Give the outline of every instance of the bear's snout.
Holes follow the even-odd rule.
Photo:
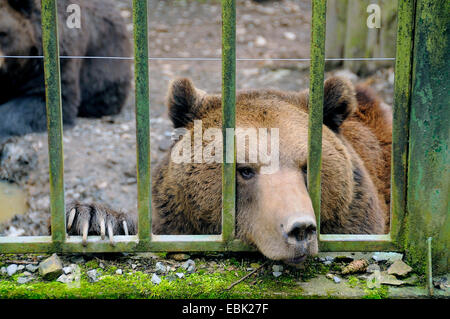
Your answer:
[[[308,216],[292,219],[287,223],[286,227],[283,226],[281,231],[285,239],[287,244],[297,246],[303,246],[303,244],[308,242],[312,240],[316,234],[316,223],[313,219]]]

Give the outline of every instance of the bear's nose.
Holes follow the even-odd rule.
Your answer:
[[[283,226],[283,234],[287,242],[290,244],[296,245],[301,242],[311,240],[314,235],[315,237],[316,231],[316,224],[314,220],[307,218],[308,219],[302,218],[290,220],[284,228]]]

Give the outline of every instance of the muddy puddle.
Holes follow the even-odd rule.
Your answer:
[[[0,223],[9,220],[14,216],[18,214],[22,214],[26,212],[28,208],[26,194],[27,193],[18,186],[14,184],[9,183],[0,181]]]

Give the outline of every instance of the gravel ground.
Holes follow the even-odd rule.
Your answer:
[[[132,93],[121,115],[99,119],[79,119],[75,127],[64,131],[64,174],[66,202],[75,199],[82,201],[96,201],[129,211],[136,210],[136,153],[134,97]],[[241,58],[309,58],[309,41],[311,8],[309,0],[270,2],[262,4],[239,0],[237,4],[237,56]],[[149,48],[151,57],[221,57],[221,10],[219,1],[151,1],[149,7]],[[46,132],[13,139],[0,147],[0,178],[10,180],[21,186],[28,195],[28,212],[0,225],[0,235],[40,235],[48,233],[47,224],[49,205],[48,152]],[[167,117],[164,101],[169,81],[180,76],[192,78],[197,87],[212,93],[220,92],[221,83],[221,65],[219,61],[181,61],[151,60],[150,65],[151,165],[158,162],[169,146],[172,127]],[[307,87],[309,82],[308,62],[241,61],[237,63],[237,89],[270,87],[286,90],[299,90]],[[367,81],[391,105],[393,96],[393,68],[379,70],[369,77],[361,79],[347,70],[335,70],[330,73],[340,73],[356,81]],[[131,1],[116,1],[117,5],[121,7],[122,13],[129,21],[130,38],[132,38],[131,11]]]

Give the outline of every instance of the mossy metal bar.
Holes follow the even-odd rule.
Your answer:
[[[150,189],[151,185],[150,174],[150,132],[149,109],[149,89],[148,48],[148,4],[147,0],[133,0],[134,49],[135,59],[135,108],[136,114],[137,166],[138,207],[138,233],[140,242],[147,242],[151,240],[151,196]]]
[[[46,90],[46,102],[49,158],[50,203],[52,240],[57,244],[64,242],[66,234],[64,192],[64,181],[63,177],[64,171],[62,133],[62,112],[61,91],[60,74],[59,51],[57,23],[57,7],[56,0],[42,0],[42,35],[44,58],[44,70]]]
[[[322,146],[323,101],[324,87],[325,44],[326,28],[326,0],[312,0],[312,12],[311,45],[310,52],[311,56],[310,73],[309,106],[308,143],[307,176],[308,188],[317,222],[317,233],[320,234],[320,216],[321,194],[321,180]]]
[[[138,236],[115,236],[115,244],[113,247],[107,239],[103,240],[98,236],[92,236],[88,237],[88,243],[85,247],[80,236],[69,236],[63,246],[58,246],[53,243],[50,236],[7,237],[0,237],[0,245],[2,253],[22,253],[45,252],[50,253],[54,252],[73,253],[116,252],[121,252],[174,251],[253,251],[256,249],[247,245],[238,240],[232,240],[228,242],[223,242],[221,236],[210,237],[206,236],[193,235],[191,236],[182,236],[181,240],[173,238],[173,236],[166,238],[161,238],[151,242],[147,241],[143,242],[139,240]]]
[[[404,220],[406,209],[406,192],[407,180],[409,121],[412,69],[413,36],[414,28],[414,0],[399,0],[398,5],[398,22],[395,73],[393,115],[392,142],[391,179],[391,224],[390,231],[394,242],[401,243],[404,232]]]
[[[223,140],[224,146],[222,170],[222,237],[226,243],[234,238],[235,226],[235,200],[236,192],[235,169],[235,148],[234,131],[232,136],[229,128],[235,128],[235,111],[236,81],[235,77],[236,69],[236,9],[234,0],[223,0],[222,3],[222,112]]]

